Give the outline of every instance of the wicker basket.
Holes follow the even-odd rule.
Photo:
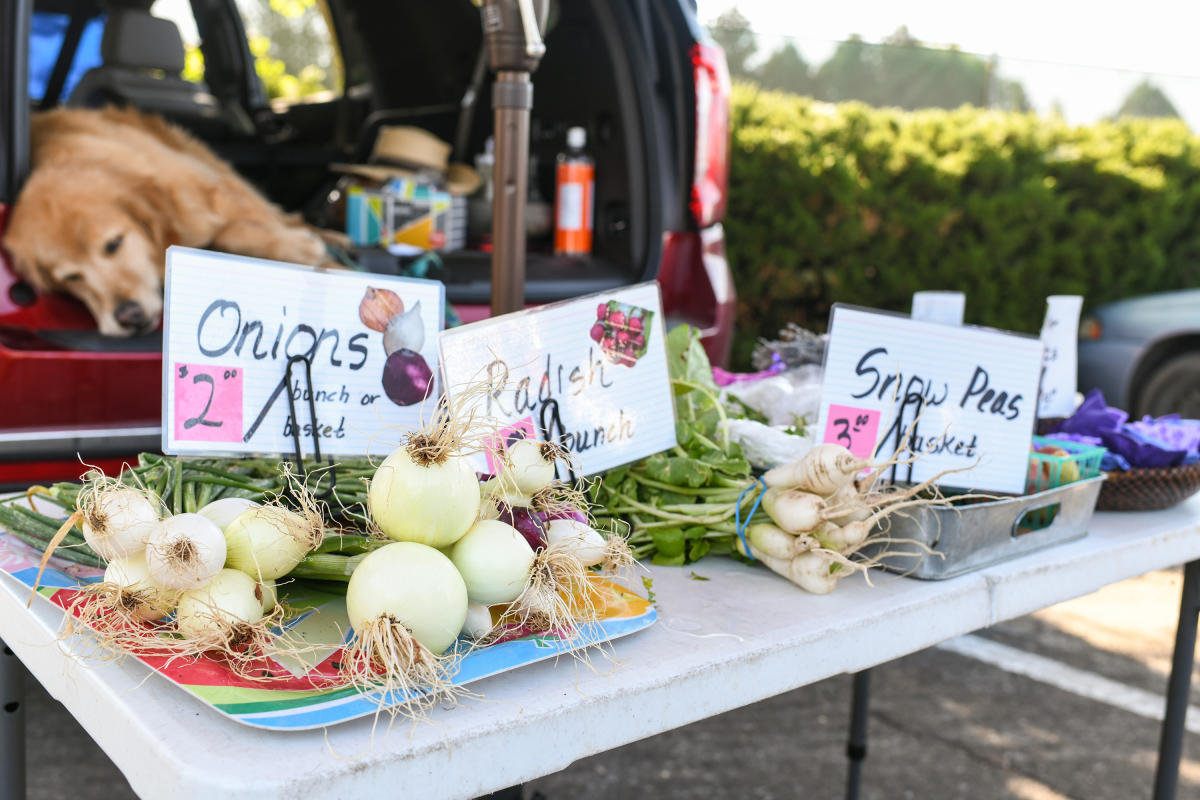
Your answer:
[[[1164,509],[1176,505],[1200,490],[1200,462],[1190,465],[1177,467],[1108,472],[1096,508],[1105,511],[1135,511]]]

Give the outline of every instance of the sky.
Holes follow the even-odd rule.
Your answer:
[[[1002,3],[924,0],[906,3],[871,1],[814,4],[797,0],[737,0],[736,6],[757,34],[760,52],[765,55],[790,39],[811,65],[819,65],[833,53],[836,43],[856,33],[868,42],[879,42],[904,24],[916,39],[929,44],[956,45],[965,51],[998,58],[1000,77],[1020,81],[1035,109],[1047,113],[1057,101],[1069,123],[1086,125],[1114,112],[1132,88],[1147,78],[1162,89],[1192,128],[1200,128],[1200,49],[1196,42],[1200,24],[1200,4],[1192,0],[1142,0],[1120,3],[1080,2],[1076,0],[1006,0]],[[707,23],[735,4],[729,0],[699,0],[700,18]]]

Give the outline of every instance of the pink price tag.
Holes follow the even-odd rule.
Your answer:
[[[240,442],[243,437],[243,371],[239,368],[176,363],[174,367],[174,436],[177,441]]]
[[[526,417],[500,430],[498,437],[492,437],[486,444],[486,458],[489,473],[493,475],[499,474],[501,465],[496,455],[501,449],[523,438],[536,440],[537,436],[532,417]]]
[[[843,445],[857,458],[869,459],[873,455],[876,445],[880,416],[880,411],[831,404],[828,412],[826,429],[823,442]]]

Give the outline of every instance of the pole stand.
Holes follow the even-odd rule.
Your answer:
[[[860,790],[862,767],[867,755],[867,729],[869,713],[870,687],[871,669],[866,669],[854,674],[853,680],[849,737],[847,745],[848,771],[846,787],[846,800],[857,800]]]
[[[1171,800],[1175,798],[1182,752],[1184,728],[1189,698],[1197,634],[1197,624],[1200,613],[1200,560],[1185,564],[1177,631],[1167,692],[1165,716],[1161,731],[1158,761],[1153,792],[1153,800]]]
[[[10,648],[0,640],[0,800],[24,800],[26,793],[25,768],[25,718],[24,667]]]

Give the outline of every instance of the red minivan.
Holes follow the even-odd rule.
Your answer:
[[[29,170],[29,114],[58,105],[94,107],[116,102],[160,114],[198,135],[275,201],[321,225],[334,185],[328,164],[364,159],[381,124],[415,124],[454,144],[456,160],[470,161],[493,131],[479,10],[467,0],[292,0],[0,0],[0,57],[6,79],[0,86],[0,230]],[[546,33],[546,54],[536,74],[530,153],[537,166],[530,183],[545,197],[553,197],[553,166],[567,127],[584,126],[596,165],[594,241],[590,257],[565,259],[531,241],[527,264],[526,301],[544,303],[652,279],[659,281],[669,322],[698,326],[715,363],[727,359],[736,299],[723,248],[729,145],[729,82],[724,55],[708,38],[691,0],[554,0]],[[123,339],[101,337],[84,307],[64,295],[39,294],[16,276],[0,250],[0,487],[77,476],[80,459],[112,469],[128,454],[159,447],[161,335]],[[480,248],[446,253],[435,276],[446,283],[448,298],[465,321],[487,315],[491,255]],[[363,252],[362,260],[372,271],[395,272],[400,262],[382,251]]]

